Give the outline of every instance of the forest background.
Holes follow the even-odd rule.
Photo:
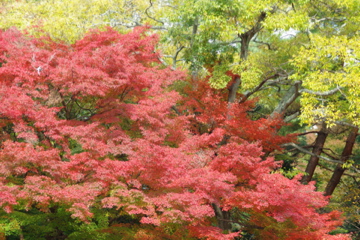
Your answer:
[[[360,3],[356,0],[262,0],[172,0],[101,0],[70,1],[47,0],[1,1],[1,72],[1,172],[1,232],[3,238],[12,239],[117,239],[121,236],[125,239],[344,239],[360,237],[359,140],[358,136],[360,95],[359,41]],[[336,209],[342,212],[342,219]]]

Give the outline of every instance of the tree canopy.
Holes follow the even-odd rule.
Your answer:
[[[35,209],[45,214],[57,213],[59,209],[69,211],[73,218],[90,223],[95,214],[93,208],[114,214],[108,222],[126,215],[139,223],[161,228],[168,223],[188,224],[188,234],[195,237],[222,238],[232,238],[240,233],[236,232],[225,235],[208,223],[214,215],[213,206],[218,205],[224,210],[236,209],[250,216],[244,221],[255,226],[254,234],[261,236],[305,236],[317,239],[333,229],[339,222],[339,214],[335,212],[319,214],[315,210],[328,204],[324,196],[314,191],[313,184],[303,185],[295,178],[291,180],[277,173],[271,174],[272,170],[279,165],[271,158],[262,159],[261,141],[268,152],[273,150],[287,138],[276,135],[277,122],[269,120],[251,121],[246,115],[249,105],[233,105],[226,113],[227,101],[205,86],[200,86],[202,95],[189,94],[177,112],[171,110],[182,99],[179,94],[166,88],[175,81],[183,79],[184,73],[160,67],[154,47],[157,37],[148,34],[141,28],[124,36],[110,29],[103,32],[94,32],[72,45],[60,44],[47,38],[34,39],[24,36],[15,30],[2,31],[1,36],[2,65],[0,69],[2,102],[1,113],[3,136],[1,155],[1,205],[6,212],[18,211],[23,213]],[[204,124],[208,127],[198,131],[193,128]],[[141,232],[141,224],[134,237]],[[222,143],[226,134],[226,143]]]
[[[360,233],[357,215],[359,178],[358,138],[359,118],[358,56],[359,52],[359,2],[355,0],[338,1],[280,0],[253,1],[241,0],[170,0],[110,0],[98,1],[21,0],[2,2],[0,6],[0,74],[1,88],[0,125],[1,129],[0,178],[1,197],[0,232],[9,238],[42,239],[77,239],[81,238],[112,239],[122,235],[124,239],[305,239],[350,239],[350,235],[338,233],[354,232],[353,237]],[[344,211],[347,218],[342,218],[336,208]],[[332,204],[327,203],[332,194]]]

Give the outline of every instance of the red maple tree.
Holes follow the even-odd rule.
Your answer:
[[[210,88],[205,81],[199,81],[183,96],[169,88],[176,80],[185,81],[185,73],[165,68],[160,64],[155,47],[158,37],[149,34],[146,28],[137,28],[132,32],[123,35],[111,29],[104,31],[93,31],[81,40],[72,45],[55,42],[48,38],[32,38],[12,29],[0,32],[0,125],[1,129],[0,174],[0,205],[10,216],[14,210],[26,210],[37,209],[44,212],[54,211],[55,206],[61,206],[71,213],[73,218],[89,223],[93,221],[95,208],[114,212],[116,216],[129,216],[138,220],[131,239],[157,239],[159,232],[166,234],[168,223],[186,227],[187,231],[173,232],[176,239],[187,237],[214,239],[232,239],[244,230],[265,239],[348,239],[342,235],[327,235],[341,223],[339,212],[321,213],[317,210],[327,205],[327,199],[314,190],[313,184],[301,185],[297,178],[290,180],[279,174],[271,173],[280,165],[271,158],[264,157],[263,151],[271,152],[290,139],[276,134],[281,122],[273,119],[252,120],[246,115],[252,103],[228,104],[221,93]],[[228,221],[241,227],[234,232],[224,232],[213,222],[217,221]],[[127,224],[111,224],[114,219],[109,219],[108,232],[114,232]],[[227,219],[216,219],[216,209],[233,214]],[[236,218],[236,213],[247,217]]]

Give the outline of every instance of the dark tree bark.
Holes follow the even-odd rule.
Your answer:
[[[239,36],[241,40],[241,49],[240,55],[241,59],[247,59],[248,55],[249,45],[251,41],[254,37],[262,28],[262,23],[265,19],[266,17],[266,13],[264,12],[262,12],[259,16],[257,21],[255,25],[249,30],[241,34],[239,34]]]
[[[262,23],[265,19],[266,17],[266,13],[262,12],[259,16],[257,21],[255,25],[249,30],[243,33],[238,35],[241,41],[240,54],[240,59],[242,60],[246,60],[248,56],[250,42],[258,32],[260,32],[262,28]],[[233,103],[231,102],[235,102],[236,96],[236,92],[237,92],[241,82],[241,77],[236,77],[234,82],[230,89],[229,88],[229,93],[228,102]]]
[[[231,103],[235,102],[236,98],[236,94],[241,82],[241,78],[239,76],[235,78],[234,82],[229,89],[228,102]]]
[[[319,157],[318,157],[322,152],[328,133],[326,127],[327,126],[323,123],[321,128],[319,132],[317,134],[317,138],[316,138],[312,153],[315,155],[311,156],[306,168],[305,173],[306,171],[306,175],[303,176],[301,180],[302,183],[305,184],[311,181],[314,173],[319,161]]]
[[[325,191],[324,195],[327,196],[331,196],[335,189],[339,183],[343,174],[345,173],[346,168],[342,168],[343,164],[337,164],[332,176],[327,185]],[[356,138],[358,134],[358,128],[352,128],[348,136],[345,147],[344,148],[340,160],[345,164],[350,157],[355,143]]]
[[[217,221],[217,224],[219,228],[225,231],[230,231],[231,229],[231,215],[229,211],[223,211],[218,205],[214,204],[212,204],[212,206],[214,210]]]

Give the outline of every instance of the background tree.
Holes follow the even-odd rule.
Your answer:
[[[179,46],[178,49],[183,49],[183,55],[177,53],[174,57],[183,57],[184,61],[189,63],[192,70],[198,72],[205,69],[210,70],[211,77],[209,81],[214,88],[229,89],[228,102],[242,102],[251,97],[258,97],[262,114],[273,117],[279,114],[283,115],[285,121],[296,120],[310,125],[323,124],[329,126],[321,128],[317,140],[310,151],[298,145],[289,144],[304,153],[312,155],[303,182],[310,181],[317,165],[328,133],[326,129],[337,124],[350,126],[356,136],[358,95],[356,88],[348,87],[357,81],[350,80],[357,74],[351,69],[357,69],[357,38],[356,15],[354,11],[358,8],[358,3],[354,1],[341,2],[337,1],[330,2],[292,1],[187,1],[188,5],[182,4],[175,8],[180,12],[174,14],[174,27],[170,29],[168,39]],[[327,189],[334,189],[339,182],[346,163],[351,165],[352,161],[347,160],[351,154],[350,150],[344,151],[343,156],[336,159],[321,158],[330,162],[341,164],[336,168],[334,178],[329,183]],[[330,196],[333,190],[327,190],[326,194]],[[355,138],[353,137],[349,146],[354,144]],[[229,70],[234,75],[228,75]],[[359,171],[353,167],[354,172]]]

